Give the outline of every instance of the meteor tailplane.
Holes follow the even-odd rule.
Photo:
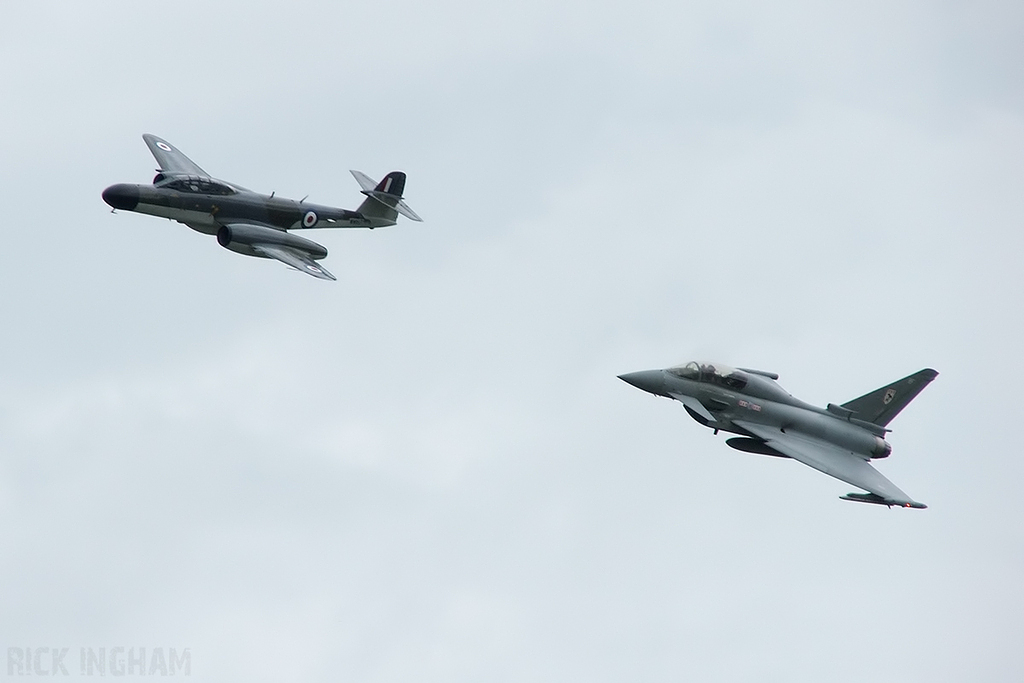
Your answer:
[[[402,199],[406,178],[406,173],[399,171],[394,171],[385,176],[379,183],[375,183],[371,178],[361,172],[354,170],[350,171],[362,189],[362,194],[367,196],[358,209],[359,213],[370,218],[380,218],[394,222],[399,214],[418,222],[423,221]]]

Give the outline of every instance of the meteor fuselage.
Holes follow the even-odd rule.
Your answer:
[[[137,212],[175,220],[205,234],[216,234],[222,226],[235,223],[255,224],[286,231],[313,228],[344,227],[374,228],[394,224],[380,219],[372,219],[354,211],[257,193],[220,181],[213,182],[208,179],[173,178],[161,184],[159,180],[154,185],[118,184],[108,187],[102,194],[104,201],[114,209]]]

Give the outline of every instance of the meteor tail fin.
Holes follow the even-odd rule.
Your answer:
[[[386,175],[379,183],[375,183],[371,178],[361,172],[352,169],[351,173],[362,188],[362,194],[367,196],[358,209],[360,213],[369,218],[377,218],[395,223],[399,214],[418,222],[423,220],[402,200],[406,179],[406,173],[399,171],[394,171]]]

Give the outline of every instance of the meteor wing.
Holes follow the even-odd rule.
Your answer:
[[[777,428],[741,421],[733,422],[762,440],[773,449],[802,463],[833,477],[868,491],[874,495],[850,494],[844,499],[905,507],[924,508],[924,504],[914,501],[879,472],[866,460],[852,452],[820,440],[784,432]]]
[[[143,135],[144,140],[157,161],[161,171],[169,175],[185,175],[205,177],[211,176],[182,153],[164,140],[154,135],[148,133]]]
[[[336,278],[312,259],[298,251],[277,245],[267,244],[253,244],[252,249],[267,257],[276,259],[297,270],[321,279],[334,281]]]

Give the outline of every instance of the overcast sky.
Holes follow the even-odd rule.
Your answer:
[[[8,678],[8,647],[68,647],[69,678],[79,678],[79,647],[189,648],[195,682],[624,681],[1018,681],[1024,678],[1024,465],[1020,443],[1024,221],[1024,5],[1013,2],[724,3],[634,2],[245,2],[6,2],[0,11],[0,196],[4,211],[0,293],[0,678]],[[779,372],[784,388],[810,403],[843,402],[927,366],[941,375],[892,425],[893,454],[877,468],[929,510],[892,510],[838,500],[853,488],[796,463],[737,452],[688,417],[681,405],[639,392],[615,376],[696,358]],[[166,138],[215,176],[264,192],[354,208],[362,198],[347,170],[408,172],[407,201],[426,220],[377,231],[318,231],[337,283],[302,276],[275,262],[242,257],[176,222],[108,209],[99,194],[110,183],[151,181],[155,164],[140,136],[146,131]]]

